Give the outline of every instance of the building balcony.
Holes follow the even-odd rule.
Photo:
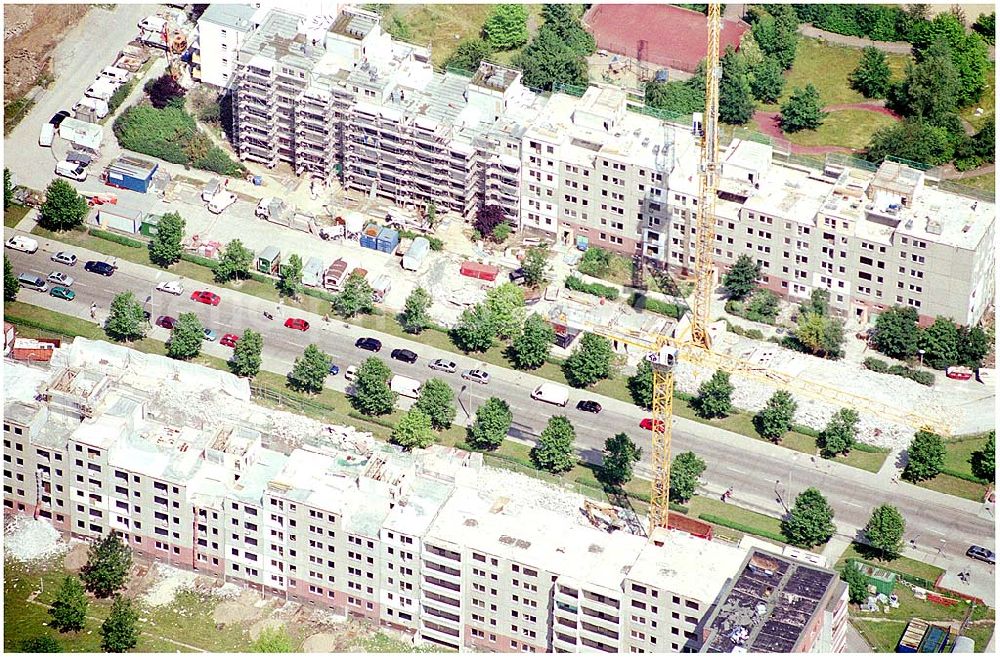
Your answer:
[[[422,594],[421,599],[426,603],[447,611],[461,613],[462,609],[462,604],[461,600],[455,597],[450,597],[426,590]]]
[[[442,595],[446,596],[453,597],[461,592],[461,585],[452,581],[441,579],[430,575],[424,574],[421,584],[422,589]]]
[[[619,618],[619,603],[615,600],[591,593],[584,592],[580,604],[597,612],[609,614],[616,618]]]
[[[619,640],[619,634],[598,626],[583,622],[580,626],[578,631],[580,639],[589,639],[593,641],[617,647]]]
[[[446,611],[442,609],[431,606],[426,603],[422,603],[421,607],[424,620],[434,620],[443,625],[460,624],[461,618],[459,614]]]
[[[553,637],[553,647],[556,651],[560,651],[574,653],[579,651],[576,638],[556,631]]]

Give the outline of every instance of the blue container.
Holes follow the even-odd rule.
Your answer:
[[[579,251],[586,252],[589,246],[589,238],[586,236],[576,236],[576,246]]]
[[[392,253],[398,245],[400,240],[398,230],[387,228],[383,228],[379,233],[377,237],[376,249],[381,252],[388,253]]]
[[[377,238],[379,233],[377,225],[369,224],[362,232],[360,238],[360,243],[362,247],[372,249],[377,249]]]

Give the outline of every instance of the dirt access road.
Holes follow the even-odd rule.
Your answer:
[[[29,4],[5,4],[3,9],[4,19],[4,100],[9,101],[24,95],[33,87],[41,74],[51,72],[53,51],[69,30],[74,27],[92,7],[85,4],[63,4],[51,5]]]

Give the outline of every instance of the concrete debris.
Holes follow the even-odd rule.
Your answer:
[[[3,542],[5,555],[21,563],[40,563],[62,555],[68,550],[68,545],[62,540],[59,532],[45,519],[36,520],[30,517],[19,515],[13,518],[4,528]]]
[[[243,589],[239,586],[232,582],[228,582],[214,589],[211,592],[214,597],[224,600],[233,599],[239,596]]]
[[[155,564],[154,567],[156,571],[155,580],[152,587],[140,597],[147,606],[154,607],[164,606],[172,602],[178,592],[191,589],[194,585],[197,575],[191,572],[184,571],[172,566],[161,564]]]
[[[478,475],[478,493],[480,498],[492,502],[503,501],[503,511],[514,516],[531,510],[544,509],[554,511],[571,519],[583,517],[579,512],[582,506],[582,496],[573,490],[561,489],[556,485],[515,472],[483,466]]]

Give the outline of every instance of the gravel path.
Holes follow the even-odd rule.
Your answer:
[[[809,24],[802,24],[799,28],[799,33],[808,37],[823,39],[828,42],[855,48],[863,48],[869,46],[874,46],[887,53],[902,54],[910,54],[912,47],[908,42],[894,42],[876,41],[864,38],[838,34],[817,28]]]

